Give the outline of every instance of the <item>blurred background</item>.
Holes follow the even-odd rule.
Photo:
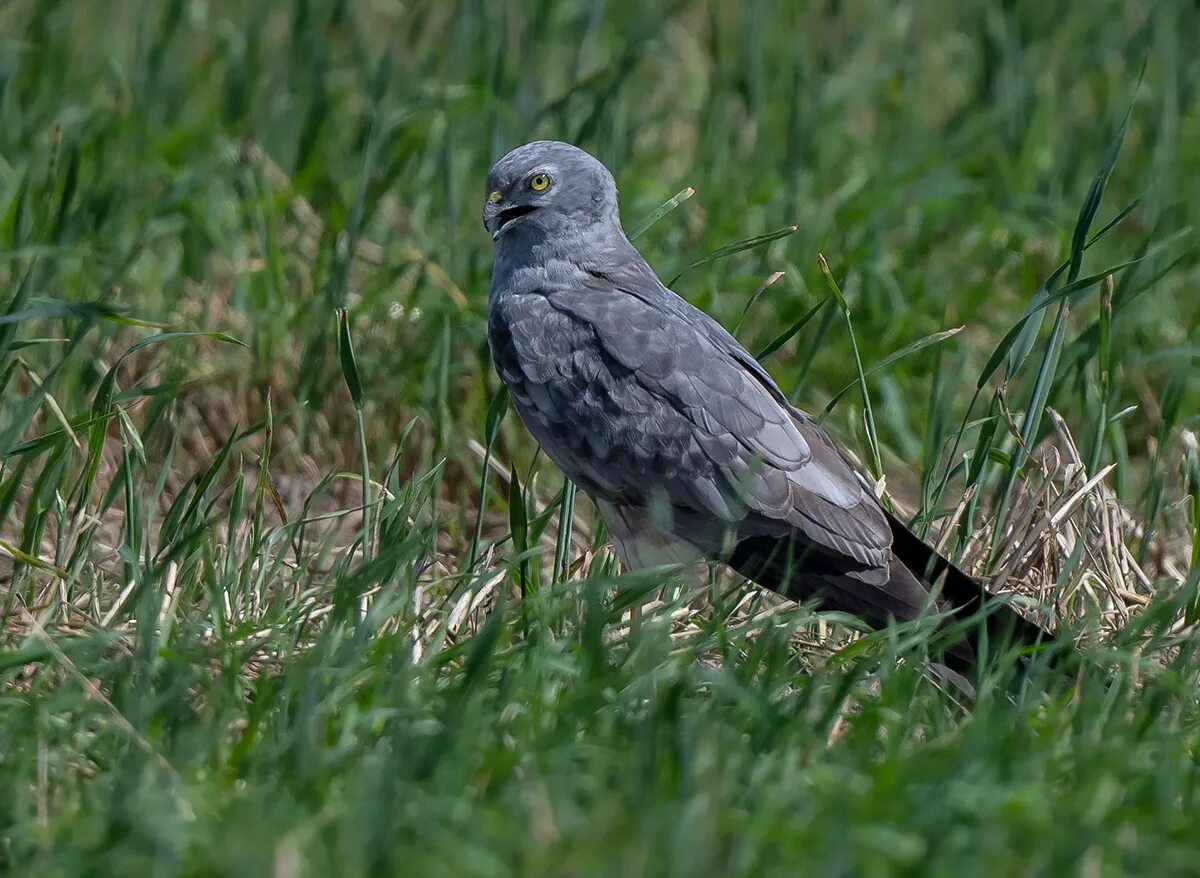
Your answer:
[[[714,315],[756,352],[828,294],[815,257],[823,252],[850,299],[865,368],[930,333],[963,326],[961,334],[884,369],[872,381],[880,441],[896,481],[933,465],[929,400],[961,414],[989,355],[1069,249],[1076,217],[1128,108],[1134,109],[1092,232],[1137,199],[1131,214],[1088,253],[1084,275],[1144,255],[1115,305],[1110,413],[1139,404],[1119,430],[1127,453],[1142,458],[1159,434],[1159,413],[1144,404],[1174,381],[1194,422],[1196,387],[1188,382],[1198,315],[1192,226],[1198,198],[1200,37],[1193,3],[1106,2],[1075,15],[1052,3],[867,2],[341,3],[113,2],[103,6],[38,0],[5,4],[0,113],[0,197],[10,286],[29,253],[43,252],[36,294],[74,302],[102,301],[140,319],[233,334],[249,349],[194,343],[157,348],[151,384],[178,388],[172,406],[198,444],[217,447],[234,422],[258,419],[268,389],[277,409],[307,401],[289,422],[300,434],[291,451],[315,453],[322,471],[357,449],[336,350],[334,308],[349,308],[373,449],[387,447],[412,415],[433,454],[462,458],[466,440],[479,437],[491,377],[483,331],[491,245],[481,227],[482,181],[491,162],[522,141],[546,137],[576,142],[606,161],[618,178],[627,228],[686,186],[697,193],[638,242],[664,280],[722,246],[795,224],[795,235],[692,270],[675,283],[679,293]],[[854,377],[848,338],[829,307],[772,358],[771,370],[803,408],[816,410]],[[1084,356],[1076,351],[1062,360],[1048,400],[1081,429],[1089,425]],[[75,356],[54,389],[66,413],[88,399],[97,379],[95,360]],[[128,330],[104,321],[89,333],[88,351],[102,358],[123,348]],[[1095,326],[1101,308],[1094,288],[1069,314],[1066,342]],[[861,407],[850,397],[829,425],[862,450]],[[62,351],[48,346],[23,357],[44,370]],[[756,288],[776,270],[784,273],[741,319]]]
[[[1200,15],[1196,2],[968,0],[593,0],[291,0],[287,2],[10,0],[0,3],[0,484],[5,683],[16,691],[0,741],[15,802],[0,808],[4,861],[74,872],[96,851],[122,850],[135,874],[155,857],[254,874],[314,861],[380,874],[370,844],[407,837],[436,864],[480,864],[532,832],[549,863],[602,864],[622,831],[640,840],[625,865],[652,863],[657,842],[620,816],[683,821],[675,865],[702,870],[767,861],[685,842],[722,834],[688,795],[623,786],[591,837],[581,817],[546,829],[540,796],[562,807],[601,766],[533,723],[515,739],[571,753],[528,789],[506,754],[475,747],[514,716],[505,705],[537,700],[593,731],[591,705],[668,673],[651,659],[604,674],[570,652],[538,665],[553,638],[520,646],[501,683],[438,713],[493,598],[461,604],[462,589],[496,570],[526,589],[509,557],[540,559],[545,579],[589,577],[605,555],[580,501],[578,531],[551,523],[572,501],[514,417],[487,425],[497,389],[484,334],[492,246],[480,222],[487,168],[510,148],[539,137],[571,141],[598,155],[616,174],[627,230],[649,226],[636,243],[665,281],[736,334],[805,411],[830,410],[823,424],[880,475],[898,508],[972,570],[1044,599],[1057,587],[1119,628],[1161,587],[1196,586],[1200,545],[1198,212],[1200,208]],[[905,823],[921,845],[862,842],[871,875],[919,862],[940,824],[914,803],[952,800],[947,788],[894,785],[852,787],[841,772],[886,736],[864,719],[862,751],[834,750],[823,781],[787,760],[773,774],[818,803],[850,795],[859,811],[808,813],[810,830],[792,839],[836,874],[849,863],[827,844],[851,821]],[[1061,834],[1018,802],[987,837],[964,834],[945,862],[991,849],[999,875],[1044,831],[1043,866],[1060,875],[1088,834]],[[493,779],[404,767],[390,748],[451,727],[445,746]],[[1182,864],[1188,837],[1148,785],[1136,816],[1161,844],[1143,864]],[[615,779],[656,763],[656,732],[630,746],[615,724],[601,734]],[[753,718],[697,701],[691,680],[682,713],[700,738],[730,723],[758,741]],[[223,814],[215,823],[170,816],[179,784]],[[107,708],[52,659],[51,634],[110,701]],[[750,760],[712,783],[739,790],[770,780]],[[555,703],[560,672],[597,699]],[[783,794],[777,824],[793,833],[797,804]],[[817,261],[822,254],[845,296],[844,313]],[[1077,489],[1087,504],[1044,524]],[[395,811],[389,803],[419,793],[422,809]],[[789,734],[807,735],[809,714],[798,708]],[[912,693],[892,687],[893,705],[903,715]],[[147,751],[174,766],[164,782]],[[568,596],[555,625],[581,608]],[[854,381],[866,371],[870,412]]]

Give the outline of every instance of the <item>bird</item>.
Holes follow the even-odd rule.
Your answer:
[[[668,288],[626,236],[620,221],[617,184],[607,166],[583,149],[561,141],[526,142],[500,158],[487,173],[483,223],[495,244],[486,327],[493,363],[518,416],[545,453],[595,503],[625,569],[706,559],[721,562],[756,584],[796,601],[853,615],[875,630],[944,609],[946,622],[983,617],[946,647],[942,659],[954,670],[970,670],[979,662],[983,636],[1026,645],[1053,638],[934,550],[882,505],[869,482],[823,429],[791,402],[759,362],[722,325]]]

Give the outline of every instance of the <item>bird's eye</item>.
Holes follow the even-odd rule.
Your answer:
[[[498,204],[502,199],[502,192],[498,189],[490,192],[488,198],[489,203],[494,204]]]
[[[529,185],[532,190],[540,192],[546,190],[550,184],[550,177],[542,172],[533,176],[530,180]]]

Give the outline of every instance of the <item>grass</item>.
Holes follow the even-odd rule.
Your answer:
[[[11,0],[0,8],[0,776],[0,864],[11,874],[247,875],[470,874],[1172,875],[1196,872],[1200,491],[1196,205],[1200,203],[1200,28],[1194,3],[772,3],[660,2],[262,3]],[[619,575],[601,529],[507,411],[486,355],[485,304],[491,245],[478,223],[484,173],[505,148],[541,135],[573,140],[601,155],[618,177],[626,223],[659,273],[760,352],[783,388],[886,479],[887,498],[951,555],[1081,640],[1078,673],[1064,689],[1039,660],[1023,678],[999,656],[967,702],[923,673],[928,624],[862,636],[717,575],[700,585],[665,570]]]

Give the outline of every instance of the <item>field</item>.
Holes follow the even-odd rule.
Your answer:
[[[1180,0],[1075,3],[893,0],[523,2],[11,0],[0,5],[0,782],[0,870],[15,875],[864,875],[1183,875],[1200,873],[1200,380],[1200,252],[1200,6]],[[511,146],[544,136],[573,141],[602,158],[618,178],[625,225],[664,281],[722,322],[878,478],[889,502],[954,558],[1079,644],[1066,686],[1043,659],[998,655],[975,679],[975,697],[940,687],[926,671],[930,624],[873,632],[773,599],[724,572],[619,571],[601,527],[505,407],[484,337],[492,244],[479,223],[487,168]]]

